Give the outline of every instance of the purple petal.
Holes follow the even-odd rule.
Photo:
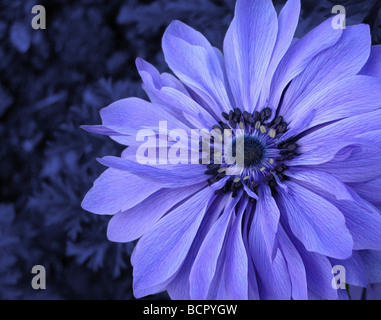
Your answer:
[[[319,170],[329,173],[344,182],[353,182],[357,183],[374,179],[380,176],[379,170],[381,161],[381,150],[375,145],[370,146],[356,147],[349,147],[342,150],[330,161],[317,166],[315,167]],[[345,157],[341,158],[341,154],[345,154]]]
[[[342,31],[341,29],[336,29],[332,28],[332,22],[334,17],[328,19],[324,22],[312,30],[306,35],[291,46],[281,61],[274,75],[271,86],[271,91],[269,105],[275,108],[278,106],[283,91],[289,82],[302,72],[315,56],[332,46],[337,42],[341,35]]]
[[[151,64],[141,58],[136,58],[136,65],[140,75],[143,81],[143,86],[145,90],[151,94],[158,89],[160,90],[163,87],[170,87],[178,90],[187,96],[188,94],[183,84],[176,78],[170,74],[166,73],[160,74],[156,68]],[[158,101],[162,101],[160,98]]]
[[[290,108],[290,114],[285,117],[291,121],[290,127],[296,126],[299,122],[300,118],[311,110],[316,110],[315,116],[308,126],[304,130],[317,125],[345,118],[375,110],[379,108],[379,102],[381,99],[381,79],[377,79],[372,77],[358,75],[340,80],[333,81],[326,85],[315,85],[308,94],[297,100],[292,108]]]
[[[278,24],[276,12],[270,0],[238,0],[236,3],[235,16],[226,34],[224,42],[224,51],[226,70],[234,98],[237,106],[240,106],[249,111],[253,111],[256,105],[275,44],[277,36]]]
[[[359,255],[360,254],[366,270],[369,283],[380,283],[381,281],[381,251],[363,250],[365,251],[359,251]]]
[[[333,205],[325,199],[310,191],[290,181],[288,184],[288,193],[282,192],[280,195],[280,199],[285,209],[290,227],[295,236],[302,242],[308,251],[316,252],[331,257],[342,259],[350,257],[352,253],[353,241],[351,236],[345,224],[345,220],[343,214]]]
[[[234,221],[227,238],[226,249],[225,271],[224,273],[227,296],[226,298],[230,300],[248,300],[248,290],[249,286],[248,279],[248,259],[246,250],[242,236],[242,217],[247,205],[247,197],[240,203],[240,207]]]
[[[191,164],[187,165],[183,164],[175,165],[161,165],[153,166],[140,164],[124,158],[120,158],[112,156],[107,156],[97,160],[104,165],[117,169],[130,172],[144,179],[168,188],[185,186],[205,182],[206,184],[206,177],[204,173],[205,169],[203,165],[193,165]]]
[[[97,214],[106,215],[111,215],[121,211],[123,211],[133,207],[141,202],[146,198],[161,188],[160,185],[153,183],[149,183],[145,180],[138,177],[128,172],[117,170],[110,168],[103,172],[99,178],[95,181],[93,186],[86,195],[81,205],[83,209]]]
[[[186,130],[189,128],[184,123],[177,119],[172,115],[165,111],[161,105],[153,104],[138,98],[127,98],[114,102],[109,106],[101,110],[100,114],[101,114],[103,125],[112,130],[127,135],[135,135],[139,129],[148,128],[153,128],[157,129],[159,126],[159,121],[167,121],[168,130],[177,129],[182,129]]]
[[[278,31],[275,45],[268,68],[266,74],[262,88],[260,99],[259,106],[265,105],[269,96],[270,87],[272,78],[279,63],[289,48],[292,42],[295,31],[298,24],[299,17],[300,11],[300,0],[289,0],[284,6],[281,11],[278,18]]]
[[[364,199],[375,205],[381,206],[381,196],[380,198],[381,190],[381,177],[375,179],[368,181],[360,183],[349,183],[352,189]]]
[[[219,195],[209,207],[207,212],[193,243],[185,260],[181,268],[177,273],[173,280],[167,287],[168,294],[170,295],[171,299],[190,300],[191,298],[190,292],[191,292],[190,285],[191,287],[190,281],[192,268],[201,246],[207,234],[217,219],[219,215],[224,208],[229,196],[225,195]]]
[[[371,47],[371,52],[368,60],[360,72],[360,74],[362,74],[379,78],[381,78],[381,45],[376,45]]]
[[[220,112],[227,111],[231,108],[228,94],[225,88],[226,84],[223,65],[216,49],[212,47],[203,35],[183,23],[179,21],[173,21],[167,29],[163,37],[162,46],[166,61],[168,65],[181,80],[201,97],[208,102],[209,106],[214,106],[218,107]]]
[[[368,139],[364,133],[381,130],[381,110],[377,110],[367,113],[353,116],[323,127],[302,137],[298,141],[299,148],[301,155],[287,163],[292,166],[299,165],[312,165],[326,162],[332,159],[340,149],[350,145],[363,145],[375,148],[374,147],[374,143]],[[374,135],[370,138],[374,139]]]
[[[356,82],[352,83],[353,88],[348,90],[348,84],[339,86],[341,80],[356,75],[369,57],[371,41],[369,27],[368,25],[357,25],[346,28],[343,32],[341,37],[335,45],[320,53],[308,64],[304,71],[293,80],[288,88],[283,100],[282,107],[282,113],[285,118],[292,120],[297,119],[301,114],[306,113],[314,107],[317,111],[316,117],[310,126],[318,122],[319,118],[325,119],[328,115],[327,109],[337,108],[340,104],[342,100],[348,102],[342,95],[352,94],[353,89],[356,89]],[[327,93],[327,88],[333,88],[331,92]],[[352,110],[348,106],[347,110]],[[329,106],[325,105],[329,102]]]
[[[307,283],[309,290],[309,299],[321,299],[336,300],[338,297],[337,289],[332,288],[332,281],[333,277],[332,270],[332,266],[328,258],[323,255],[312,252],[308,252],[300,242],[295,239],[294,238],[293,242],[303,260],[306,272],[307,278]]]
[[[279,245],[287,264],[287,267],[290,277],[292,292],[292,298],[295,300],[308,300],[307,283],[306,272],[303,261],[298,251],[293,244],[281,226],[280,225],[278,234],[279,238]]]
[[[330,259],[332,265],[342,265],[345,269],[345,282],[349,284],[358,286],[367,287],[368,283],[364,265],[361,257],[358,252],[354,251],[351,257],[347,259],[343,260]]]
[[[272,219],[272,226],[270,223],[270,229],[266,224],[266,214],[272,214],[270,210],[262,212],[264,208],[258,210],[258,204],[257,206],[249,233],[248,243],[252,259],[257,272],[258,272],[258,287],[261,299],[291,299],[291,286],[290,277],[284,255],[277,247],[271,252],[269,252],[269,240],[265,238],[268,236],[272,237],[272,233],[274,229],[274,217],[276,217],[276,212]],[[259,200],[263,199],[259,196]],[[272,285],[276,282],[276,286]],[[275,254],[272,253],[274,250]],[[273,230],[269,232],[272,228]]]
[[[209,289],[211,283],[216,270],[217,262],[219,256],[225,239],[228,226],[232,218],[233,211],[239,199],[237,196],[229,203],[221,216],[210,229],[201,245],[190,274],[190,290],[191,298],[201,300],[206,299]]]
[[[280,213],[276,203],[273,197],[272,197],[270,188],[266,185],[264,185],[259,190],[260,194],[257,203],[254,215],[254,219],[253,224],[254,228],[253,235],[255,237],[259,236],[263,238],[265,251],[265,255],[269,261],[272,261],[271,257],[274,249],[275,237],[278,227]]]
[[[345,218],[347,227],[349,230],[353,238],[355,250],[368,249],[377,250],[381,248],[381,214],[379,210],[368,204],[360,198],[356,198],[356,202],[352,201],[337,201],[335,204],[343,214]]]
[[[349,192],[346,186],[338,179],[331,175],[324,172],[309,170],[309,168],[304,169],[291,169],[287,171],[287,175],[300,185],[309,189],[331,194],[338,200],[353,200],[352,196]]]
[[[117,242],[127,242],[135,240],[139,238],[152,228],[157,221],[173,207],[188,197],[200,190],[205,185],[194,185],[181,188],[169,189],[161,189],[159,190],[137,205],[126,211],[115,214],[110,221],[108,225],[107,235],[109,240]]]
[[[101,125],[82,125],[81,128],[89,132],[94,133],[111,136],[122,136],[123,134],[117,132],[108,128],[108,127]]]
[[[214,196],[213,191],[209,188],[205,188],[157,222],[151,231],[140,239],[134,251],[133,257],[131,261],[134,267],[133,274],[133,281],[134,293],[137,298],[147,294],[145,289],[154,285],[162,283],[172,277],[181,266],[187,255],[206,211],[210,203]]]
[[[182,115],[193,124],[195,128],[208,128],[217,122],[208,112],[191,98],[182,84],[175,78],[169,74],[164,74],[160,75],[154,67],[142,59],[137,59],[137,65],[141,76],[142,76],[146,90],[150,96],[152,102],[156,102],[166,107],[166,111],[178,118]]]

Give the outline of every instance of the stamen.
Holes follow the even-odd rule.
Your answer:
[[[282,182],[288,179],[285,172],[289,167],[282,162],[287,160],[291,160],[298,155],[298,146],[294,137],[289,138],[279,143],[280,136],[287,131],[287,125],[282,116],[278,116],[271,121],[268,121],[272,114],[272,108],[266,107],[259,112],[256,111],[252,114],[246,111],[242,111],[238,108],[222,113],[222,118],[227,122],[221,121],[212,127],[216,133],[221,135],[216,139],[212,134],[210,145],[210,150],[214,152],[216,140],[222,143],[224,138],[233,136],[232,147],[234,156],[239,152],[243,152],[244,160],[244,170],[234,170],[238,168],[232,165],[225,165],[221,152],[211,153],[210,159],[204,158],[205,162],[209,160],[213,163],[207,165],[207,169],[204,173],[212,176],[207,180],[210,185],[224,178],[228,169],[230,170],[230,176],[226,181],[223,187],[215,191],[216,194],[220,192],[226,193],[231,192],[232,197],[235,197],[245,184],[250,190],[258,195],[257,189],[262,182],[269,186],[274,195],[277,191],[278,183]],[[236,140],[234,131],[238,127],[244,131],[244,146],[243,150],[236,149]],[[250,202],[257,201],[246,193]],[[271,154],[273,157],[267,159],[267,154]],[[262,175],[257,173],[262,171]],[[279,154],[276,157],[274,153]]]
[[[268,134],[271,138],[275,138],[276,134],[276,130],[272,128],[271,128],[268,133]]]

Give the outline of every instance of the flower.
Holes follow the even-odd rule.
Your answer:
[[[335,17],[326,20],[299,40],[293,38],[301,8],[299,0],[288,0],[278,16],[270,0],[237,0],[235,14],[224,40],[223,54],[198,32],[178,21],[173,21],[164,33],[162,45],[166,61],[177,78],[167,73],[160,74],[150,63],[138,58],[137,66],[151,103],[134,97],[117,101],[101,111],[103,124],[99,126],[84,126],[85,130],[107,135],[127,147],[120,157],[106,156],[98,161],[109,167],[95,182],[83,201],[82,208],[97,214],[113,215],[108,226],[108,237],[111,241],[127,242],[139,239],[132,255],[134,295],[140,297],[166,290],[172,299],[339,299],[347,297],[347,290],[333,287],[334,266],[344,267],[341,283],[363,287],[381,281],[381,197],[381,151],[381,46],[371,46],[369,27],[365,25],[350,26],[345,29],[335,28]],[[209,164],[181,162],[190,155],[182,156],[178,163],[142,163],[136,159],[144,144],[147,153],[169,154],[171,148],[179,150],[195,140],[184,140],[184,133],[194,128],[206,128],[216,135],[209,142],[216,149],[218,141],[228,139],[228,134],[222,138],[217,134],[230,129],[231,144],[222,150],[245,156],[241,166],[227,162],[228,157],[214,152]],[[228,176],[227,171],[235,168],[241,169]],[[141,132],[147,139],[142,145]],[[167,124],[163,130],[160,122]]]

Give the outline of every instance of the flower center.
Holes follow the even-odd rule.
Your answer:
[[[233,157],[237,157],[237,153],[243,153],[244,157],[244,167],[253,167],[259,164],[263,158],[265,152],[265,148],[256,136],[246,135],[244,137],[244,150],[240,150],[239,146],[237,146],[237,139],[235,138],[232,142],[232,153]]]
[[[236,196],[239,190],[242,188],[252,202],[257,198],[257,191],[260,184],[264,183],[271,187],[272,193],[276,193],[276,189],[282,182],[288,178],[285,173],[287,166],[283,161],[290,160],[299,154],[297,152],[298,146],[295,142],[295,138],[282,139],[283,134],[287,131],[287,124],[280,115],[270,121],[272,114],[272,110],[266,106],[261,112],[249,113],[236,108],[228,113],[221,113],[226,122],[221,121],[212,128],[221,132],[228,129],[232,134],[231,149],[232,157],[243,156],[243,167],[228,162],[226,156],[222,158],[222,162],[215,162],[213,157],[207,167],[205,174],[213,176],[207,180],[210,185],[219,182],[223,185],[222,188],[217,189],[215,193],[222,192],[226,193],[231,192],[233,197]],[[238,129],[244,132],[243,136],[238,134]],[[243,144],[238,142],[243,140]],[[213,148],[213,140],[211,145]],[[228,150],[223,150],[224,153]]]

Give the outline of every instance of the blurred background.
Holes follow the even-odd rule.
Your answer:
[[[142,57],[156,66],[161,72],[168,71],[161,50],[161,36],[171,20],[181,20],[203,33],[215,46],[222,48],[223,38],[234,11],[234,0],[76,0],[0,0],[0,184],[0,299],[134,299],[132,292],[132,271],[129,259],[135,243],[119,244],[107,241],[106,230],[109,217],[96,216],[81,209],[80,203],[93,182],[104,169],[95,159],[107,155],[119,155],[122,148],[110,139],[85,132],[78,127],[83,124],[100,124],[99,110],[117,99],[132,96],[145,97],[135,65],[135,57]],[[347,25],[364,22],[370,24],[373,44],[381,44],[381,0],[350,0],[324,1],[306,0],[302,2],[302,13],[297,33],[298,38],[331,15],[331,8],[338,3],[346,8]],[[43,265],[46,269],[46,290],[34,290],[31,286],[33,265]],[[46,30],[35,30],[30,26],[34,16],[31,12],[33,5],[43,5],[46,10]],[[168,299],[167,294],[163,293],[147,299]],[[286,1],[273,1],[278,11]]]

